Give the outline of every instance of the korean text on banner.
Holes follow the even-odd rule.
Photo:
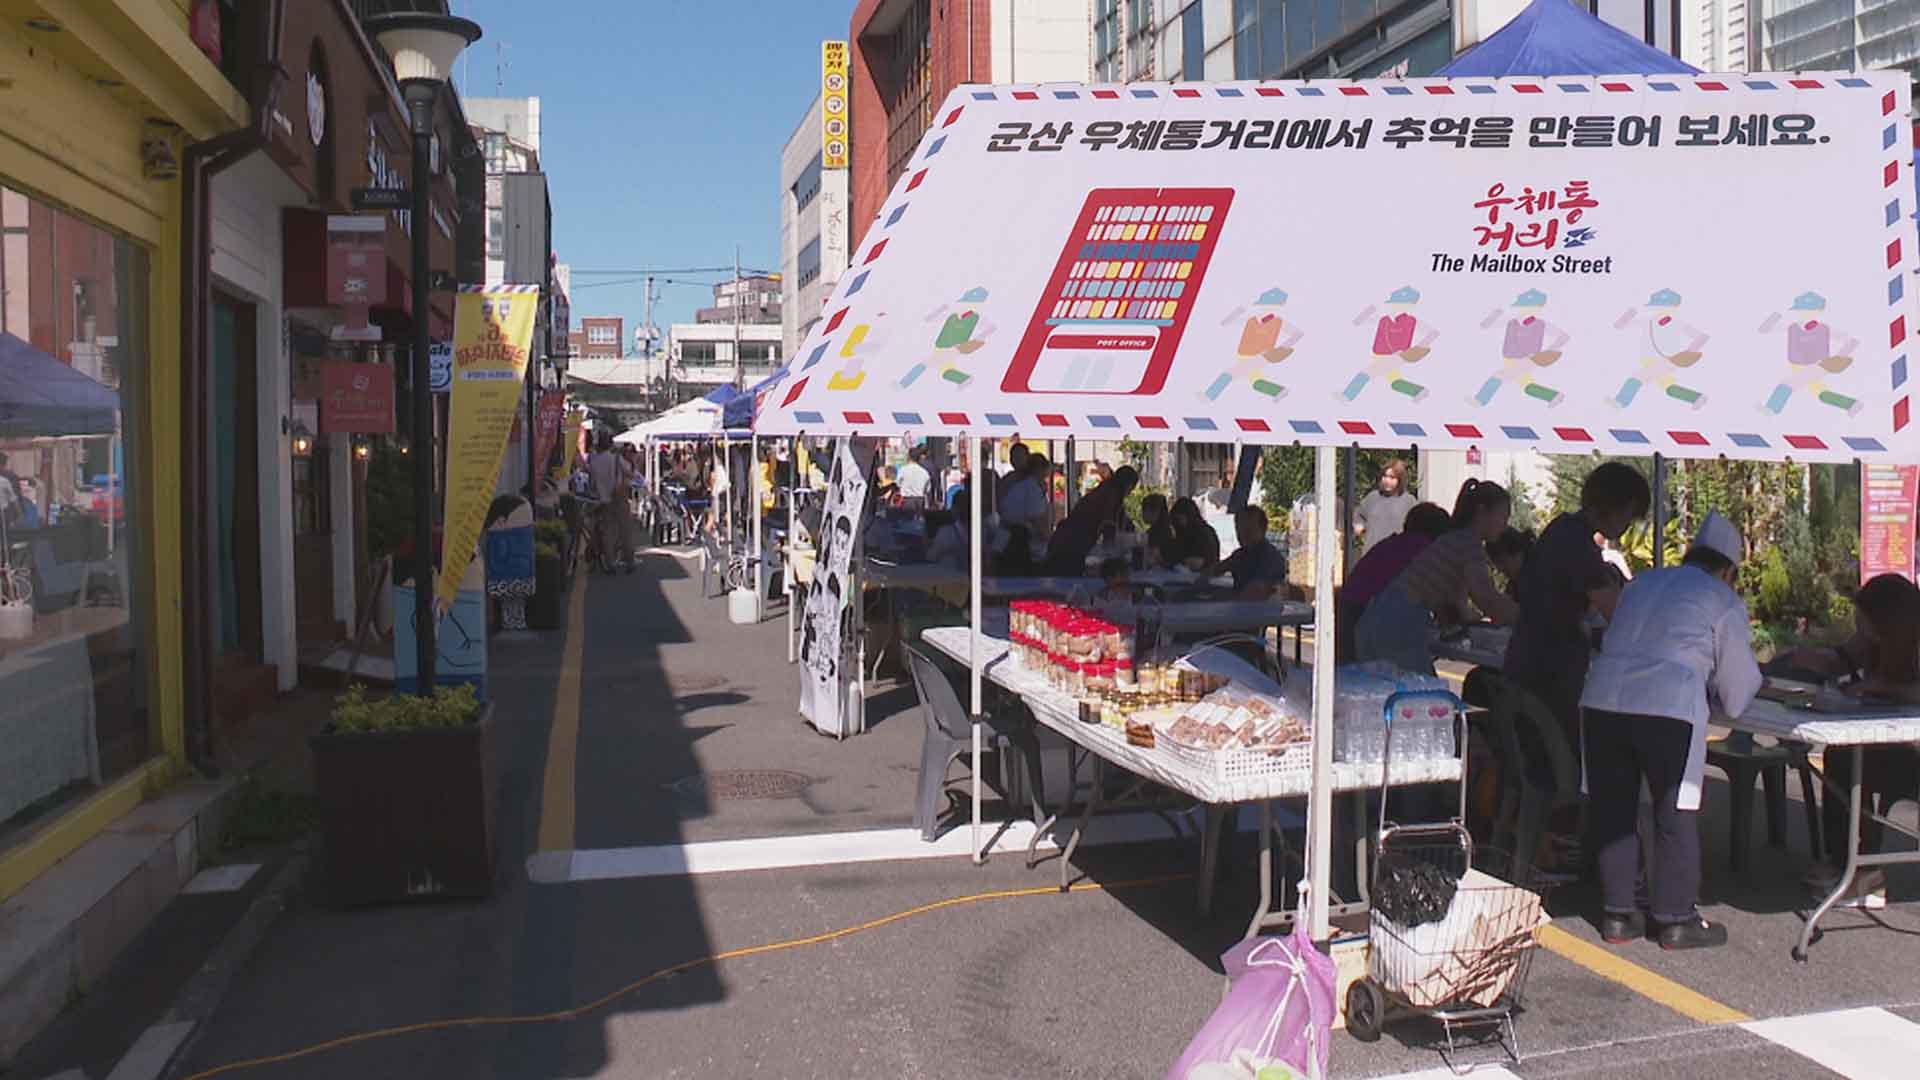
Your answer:
[[[756,427],[763,436],[853,431],[872,436],[976,433],[1335,445],[1839,461],[1920,459],[1909,373],[1916,327],[1913,156],[1906,75],[1850,73],[1044,86],[960,86],[940,106]],[[1792,221],[1792,257],[1782,258],[1779,230],[1747,223]]]
[[[475,554],[517,410],[528,363],[532,331],[539,300],[538,288],[512,285],[464,290],[456,295],[453,383],[450,394],[443,566],[434,591],[437,609],[444,612],[452,606],[461,576]]]
[[[850,140],[848,57],[848,43],[843,40],[822,41],[822,77],[821,96],[822,118],[822,169],[844,169],[848,167]]]
[[[556,484],[564,485],[567,479],[572,473],[579,455],[579,435],[584,417],[582,413],[571,411],[566,414],[564,421],[562,456],[555,466],[553,478]]]
[[[1915,551],[1916,501],[1920,499],[1920,466],[1867,464],[1863,467],[1861,501],[1861,583],[1890,572],[1913,580],[1915,576]]]
[[[539,405],[536,448],[537,461],[544,463],[551,459],[560,432],[565,402],[565,394],[563,390],[551,389],[542,392]]]

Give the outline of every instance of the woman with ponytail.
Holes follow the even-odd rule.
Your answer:
[[[1425,548],[1368,607],[1356,627],[1356,658],[1362,662],[1380,660],[1409,671],[1433,672],[1431,640],[1435,626],[1470,621],[1475,611],[1496,624],[1510,624],[1517,615],[1517,606],[1494,585],[1484,544],[1500,536],[1508,528],[1512,501],[1506,490],[1496,483],[1469,479],[1462,487],[1454,507],[1449,530]]]

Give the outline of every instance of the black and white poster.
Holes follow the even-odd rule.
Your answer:
[[[857,733],[862,729],[856,702],[850,702],[848,690],[856,682],[859,644],[854,627],[858,588],[852,573],[864,522],[873,449],[864,440],[840,439],[829,470],[824,506],[815,538],[817,557],[813,578],[805,600],[800,651],[801,689],[800,712],[820,733],[838,736]]]

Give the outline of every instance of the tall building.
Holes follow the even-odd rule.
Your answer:
[[[1135,0],[1093,0],[1096,80],[1103,81],[1222,81],[1236,79],[1415,77],[1428,76],[1502,27],[1528,5],[1528,0],[1165,0],[1157,6]],[[1730,7],[1719,23],[1744,23],[1744,0],[1656,0],[1650,9],[1642,0],[1584,0],[1579,4],[1612,24],[1668,52],[1677,36],[1687,57],[1700,50],[1700,8],[1717,2]],[[1143,17],[1151,23],[1150,45],[1139,40]]]
[[[697,310],[694,323],[673,323],[668,334],[669,376],[673,404],[698,397],[737,379],[746,388],[776,371],[785,355],[782,345],[781,275],[743,274],[740,278],[714,285],[714,305]],[[736,369],[736,341],[739,361]]]
[[[851,142],[851,247],[856,248],[932,121],[934,111],[954,87],[968,83],[1085,82],[1091,71],[1088,9],[1077,0],[859,0],[850,24]]]
[[[1865,0],[1764,0],[1756,50],[1766,70],[1833,70],[1897,68],[1920,73],[1920,7],[1910,3],[1870,3]]]
[[[1686,41],[1687,49],[1682,58],[1707,72],[1748,72],[1756,66],[1760,28],[1759,21],[1749,19],[1749,0],[1697,0],[1695,16],[1696,30]]]
[[[823,101],[817,95],[802,121],[789,138],[781,153],[782,315],[783,354],[791,356],[822,315],[822,307],[830,297],[849,260],[848,169],[825,167]]]

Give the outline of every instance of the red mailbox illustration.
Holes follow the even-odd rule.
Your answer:
[[[1162,389],[1231,204],[1233,192],[1230,188],[1109,188],[1090,191],[1004,378],[1001,389],[1005,392],[1152,395]]]

